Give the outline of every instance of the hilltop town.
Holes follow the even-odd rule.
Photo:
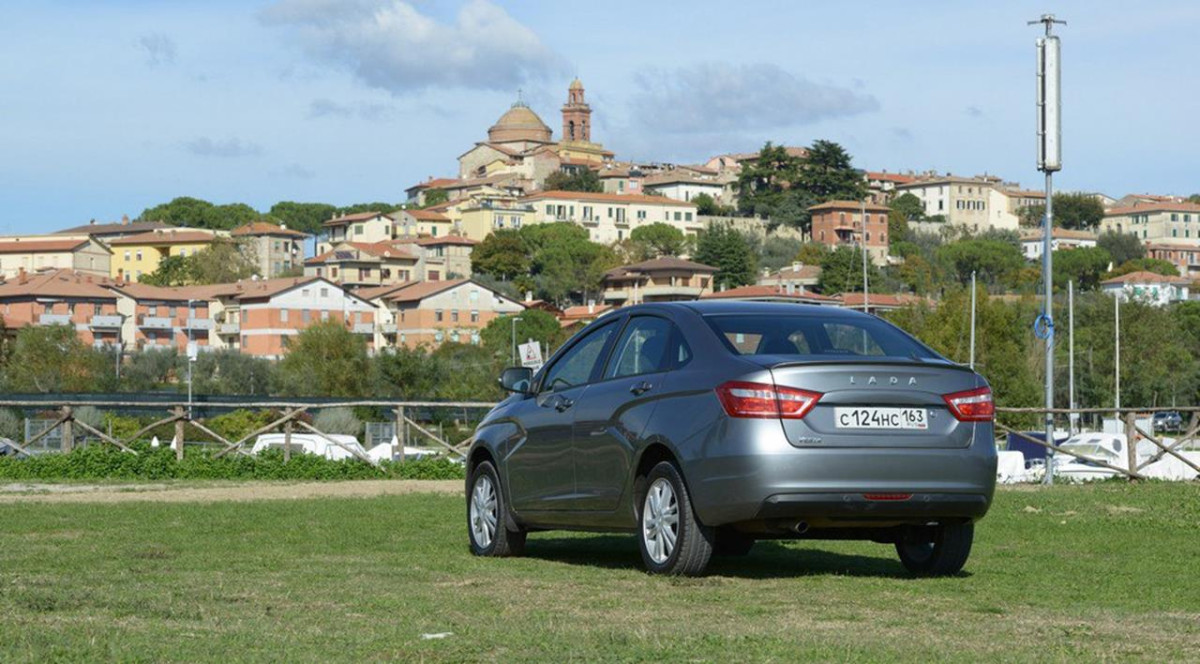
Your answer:
[[[598,141],[583,82],[576,79],[567,87],[558,134],[520,98],[459,155],[453,175],[433,176],[406,188],[403,203],[336,208],[332,205],[281,203],[264,214],[243,205],[219,206],[183,198],[117,222],[84,224],[47,234],[0,237],[0,314],[10,335],[25,326],[68,325],[88,345],[133,351],[156,348],[228,349],[263,358],[280,359],[294,336],[315,321],[338,320],[376,352],[391,348],[434,348],[448,342],[478,344],[481,331],[496,319],[534,309],[550,313],[567,329],[616,308],[642,302],[711,298],[791,302],[882,311],[939,300],[947,287],[967,282],[973,272],[993,295],[1034,292],[1038,277],[1030,264],[1042,255],[1041,217],[1046,195],[999,176],[877,171],[858,167],[840,145],[821,140],[809,146],[768,145],[756,152],[720,154],[694,164],[627,161]],[[1200,200],[1178,196],[1089,192],[1057,195],[1053,251],[1075,253],[1056,263],[1078,287],[1164,304],[1188,299],[1200,264]]]

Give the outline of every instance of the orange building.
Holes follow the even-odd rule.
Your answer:
[[[834,249],[841,247],[858,247],[863,245],[865,232],[865,245],[872,261],[877,265],[886,264],[889,251],[888,230],[888,208],[882,205],[852,201],[836,200],[810,207],[812,240]]]
[[[407,284],[359,290],[355,294],[377,306],[380,315],[376,341],[377,347],[398,346],[413,348],[424,345],[436,347],[446,342],[459,343],[479,343],[479,330],[499,316],[518,314],[525,309],[521,304],[469,279],[411,282]]]
[[[12,330],[26,326],[69,325],[84,343],[99,346],[115,346],[119,341],[123,321],[117,310],[117,295],[106,287],[112,283],[106,278],[65,269],[30,274],[22,271],[14,278],[0,284],[0,314],[7,329]]]

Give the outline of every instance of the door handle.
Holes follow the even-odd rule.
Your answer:
[[[565,397],[561,397],[555,405],[555,409],[559,412],[563,412],[572,407],[574,402],[570,399]]]
[[[650,391],[654,385],[647,381],[643,381],[632,386],[629,391],[635,396],[639,396],[645,392]]]

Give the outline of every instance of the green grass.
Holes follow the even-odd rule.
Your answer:
[[[0,661],[551,661],[959,661],[1196,661],[1200,647],[1200,485],[1107,485],[1002,491],[991,514],[981,522],[966,573],[953,579],[913,579],[904,573],[889,546],[854,542],[760,542],[749,558],[716,561],[705,579],[673,579],[645,576],[631,536],[546,533],[531,536],[526,559],[476,559],[467,554],[462,499],[424,494],[380,498],[197,504],[4,504],[0,513]],[[452,632],[444,639],[422,639],[422,634]]]

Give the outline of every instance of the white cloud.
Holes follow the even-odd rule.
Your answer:
[[[327,98],[320,98],[312,101],[309,106],[308,117],[312,119],[331,118],[347,118],[356,117],[367,122],[386,122],[395,118],[396,110],[390,105],[379,103],[367,103],[343,104]]]
[[[174,63],[176,58],[176,46],[174,40],[162,33],[151,33],[140,36],[137,42],[137,47],[143,51],[146,57],[147,64],[151,66],[169,65]]]
[[[549,49],[532,30],[513,19],[504,10],[487,0],[470,0],[460,10],[452,23],[441,22],[402,0],[283,0],[261,12],[263,22],[292,29],[306,55],[317,61],[348,70],[366,84],[399,95],[446,87],[513,91],[524,82],[564,71],[563,60]]]
[[[714,132],[753,132],[812,124],[820,121],[878,110],[880,104],[873,96],[847,88],[825,83],[816,83],[768,63],[734,65],[722,63],[703,63],[671,71],[651,70],[636,77],[637,91],[633,99],[632,112],[636,122],[655,132],[698,134]]]
[[[230,158],[236,158],[259,155],[262,151],[261,147],[254,143],[237,138],[231,138],[217,141],[207,137],[200,137],[184,143],[184,148],[194,155],[205,157]]]

